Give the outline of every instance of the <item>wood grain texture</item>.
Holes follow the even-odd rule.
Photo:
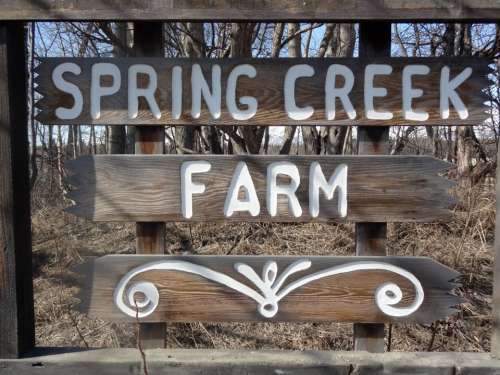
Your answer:
[[[137,275],[130,281],[149,281],[155,285],[160,295],[159,305],[152,314],[140,320],[153,322],[170,321],[182,322],[203,321],[318,321],[363,322],[367,323],[404,321],[429,322],[443,318],[455,312],[452,307],[461,302],[449,292],[458,285],[450,281],[459,276],[456,272],[427,258],[397,257],[307,257],[225,256],[164,256],[112,255],[97,259],[84,267],[88,270],[80,274],[89,286],[83,289],[80,299],[85,303],[81,308],[92,316],[114,321],[133,320],[119,310],[113,299],[114,290],[121,278],[133,268],[152,262],[171,260],[181,260],[204,266],[227,275],[250,287],[256,287],[234,269],[234,263],[246,263],[260,275],[263,265],[270,260],[276,261],[278,268],[278,277],[288,265],[300,259],[306,259],[312,262],[311,268],[293,275],[286,280],[285,286],[302,277],[332,267],[354,262],[379,261],[398,266],[412,273],[420,280],[425,292],[424,302],[417,311],[407,317],[392,317],[384,314],[376,305],[374,295],[376,289],[385,282],[395,282],[403,290],[403,300],[397,307],[407,306],[414,301],[415,291],[411,283],[401,276],[387,271],[356,271],[351,273],[326,277],[307,284],[289,294],[279,302],[279,310],[273,318],[265,318],[257,312],[257,303],[245,295],[197,275],[176,271],[151,270]]]
[[[405,222],[412,221],[427,222],[451,219],[450,207],[455,203],[447,190],[453,186],[452,182],[438,175],[450,166],[446,163],[430,157],[408,156],[268,156],[162,155],[102,155],[84,157],[66,163],[68,181],[74,188],[67,196],[77,204],[66,209],[71,213],[96,221],[187,221],[181,213],[180,174],[182,162],[200,160],[211,162],[211,169],[208,173],[193,174],[193,182],[206,184],[206,193],[193,195],[193,217],[188,221],[272,221],[279,222],[342,221]],[[348,168],[347,218],[341,219],[338,211],[337,192],[333,200],[326,200],[321,193],[319,217],[312,219],[309,214],[308,176],[312,161],[318,161],[327,179],[339,164],[346,164]],[[301,182],[296,194],[304,213],[298,218],[289,213],[288,202],[285,196],[279,196],[277,216],[271,217],[266,209],[266,175],[268,164],[280,161],[288,161],[297,166],[301,177]],[[253,217],[247,212],[236,212],[229,218],[225,217],[223,207],[235,167],[241,160],[247,163],[261,205],[260,216]]]
[[[35,104],[41,110],[36,119],[45,124],[95,124],[118,125],[125,123],[136,125],[241,125],[439,125],[478,125],[486,119],[486,96],[482,91],[490,85],[487,76],[490,72],[487,59],[471,58],[371,58],[361,59],[348,58],[294,59],[197,59],[127,58],[99,59],[83,58],[51,58],[41,59],[41,63],[37,68],[37,91],[44,97]],[[128,118],[128,66],[139,63],[154,66],[158,76],[158,85],[155,96],[161,113],[160,120],[154,117],[145,101],[141,97],[137,117],[133,119]],[[200,118],[194,119],[191,115],[191,68],[194,63],[200,64],[210,87],[212,66],[217,63],[222,69],[221,117],[213,119],[203,99]],[[336,100],[337,111],[335,120],[327,120],[325,112],[325,81],[328,68],[332,64],[344,64],[354,72],[355,82],[349,97],[357,113],[355,120],[349,119],[339,99]],[[121,89],[116,94],[101,98],[101,117],[95,121],[90,115],[90,86],[92,65],[97,62],[109,62],[117,65],[121,72]],[[256,98],[258,104],[257,113],[249,120],[234,120],[226,106],[226,85],[229,74],[234,67],[241,64],[252,64],[257,72],[257,78],[239,77],[235,97],[250,96]],[[442,66],[449,66],[453,78],[467,67],[473,68],[472,76],[456,89],[469,111],[469,117],[461,121],[454,107],[450,105],[450,119],[442,119],[439,113],[440,78]],[[54,115],[57,107],[71,108],[73,104],[72,96],[57,89],[52,82],[52,70],[62,62],[74,62],[82,68],[81,75],[65,74],[65,79],[81,88],[83,99],[83,109],[79,117],[72,120],[60,120]],[[409,64],[425,64],[432,70],[427,76],[413,76],[413,86],[424,90],[424,96],[413,99],[413,108],[429,112],[429,119],[423,122],[406,120],[402,108],[402,69]],[[366,118],[364,107],[364,72],[367,64],[390,64],[394,68],[391,75],[376,75],[374,86],[387,88],[387,96],[374,98],[374,108],[379,111],[387,110],[393,112],[393,120],[375,120]],[[298,78],[294,96],[299,107],[312,106],[315,113],[307,120],[291,120],[285,110],[284,78],[289,68],[298,64],[308,64],[314,68],[316,74],[310,78]],[[172,119],[171,70],[175,65],[183,68],[182,116],[178,119]],[[140,87],[147,84],[146,75],[139,75]],[[338,78],[337,86],[342,87],[342,79]],[[242,109],[247,109],[245,105],[237,104]]]
[[[26,101],[26,86],[25,55],[22,46],[24,42],[24,24],[20,22],[3,23],[0,26],[0,226],[0,358],[15,358],[32,349],[35,343],[32,275],[31,222],[28,149]]]
[[[355,22],[362,20],[389,20],[408,21],[443,20],[492,21],[500,19],[500,2],[496,0],[446,0],[442,1],[422,0],[415,1],[407,0],[234,0],[124,0],[117,1],[101,0],[87,0],[83,2],[72,0],[45,1],[23,0],[0,0],[0,20],[167,20],[171,21],[194,20],[273,21],[326,20],[330,21]]]

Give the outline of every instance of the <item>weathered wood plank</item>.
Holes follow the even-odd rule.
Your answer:
[[[296,375],[346,375],[353,374],[352,367],[373,368],[369,375],[400,375],[404,374],[449,375],[457,374],[472,375],[500,375],[500,361],[492,359],[488,353],[430,353],[396,352],[377,354],[362,352],[306,351],[261,351],[229,350],[202,350],[168,349],[166,350],[145,350],[149,374],[190,375],[194,374],[215,375],[273,375],[280,372]],[[95,374],[118,375],[143,375],[142,360],[138,349],[97,349],[85,351],[58,348],[54,350],[39,347],[30,357],[14,360],[0,360],[3,375],[23,375],[35,373],[39,375]]]
[[[145,322],[240,321],[304,321],[375,322],[429,322],[446,317],[456,311],[451,307],[460,303],[459,298],[451,295],[450,291],[458,285],[450,281],[457,279],[458,273],[428,258],[396,257],[321,257],[189,256],[180,257],[170,256],[111,255],[100,258],[85,267],[86,271],[80,273],[88,287],[84,288],[80,300],[89,302],[81,307],[92,316],[114,321],[135,320],[136,312],[134,298],[138,301],[140,320]],[[401,294],[401,302],[389,305],[384,303],[379,294],[384,295],[380,288],[392,283],[394,287],[387,295],[395,297],[399,290]],[[273,286],[273,291],[265,292],[266,286],[259,283]],[[292,264],[296,272],[288,272]]]
[[[36,119],[45,124],[96,124],[119,125],[124,123],[143,125],[291,125],[477,125],[487,118],[487,96],[481,91],[488,87],[489,60],[477,58],[380,58],[371,56],[366,58],[278,59],[189,59],[135,58],[94,59],[86,58],[43,58],[38,68],[37,91],[44,97],[36,103],[40,111]],[[446,83],[458,77],[461,83],[454,90],[460,99],[456,101],[445,100],[449,105],[449,117],[440,112],[440,97],[446,97],[440,85],[445,66],[450,68],[449,78],[443,78]],[[136,82],[129,73],[130,67],[142,64],[154,72],[137,75],[138,87],[145,88],[156,85],[155,95],[148,100],[144,97],[139,97],[137,111],[134,102],[134,83],[129,86],[129,81]],[[98,95],[100,82],[97,73],[92,80],[92,71],[98,72],[99,63],[113,64],[116,76],[102,75],[103,86],[115,85],[108,94]],[[403,72],[406,66],[425,65],[430,71],[415,72],[409,79],[412,83],[403,91]],[[353,82],[344,99],[334,98],[334,90],[343,88],[351,72]],[[386,66],[390,71],[374,73],[373,85],[368,70],[378,64]],[[73,71],[64,73],[62,82],[58,77],[55,84],[52,77],[55,70],[57,76],[67,64],[72,64]],[[75,106],[75,95],[64,84],[76,85],[82,97]],[[221,67],[221,79],[214,79],[213,67]],[[460,118],[458,110],[461,99],[467,109]],[[203,95],[195,87],[205,81],[207,86]],[[404,110],[403,97],[408,98],[408,108]],[[345,73],[339,68],[329,68],[336,64],[345,67]],[[74,114],[64,114],[65,109],[74,109]],[[183,69],[181,73],[173,73],[175,67]],[[214,96],[212,101],[209,107],[206,98]],[[200,67],[203,77],[197,73],[196,67]],[[295,80],[290,78],[296,73],[300,77]],[[421,97],[417,92],[418,88],[423,90]],[[382,90],[371,89],[371,85]],[[388,92],[384,97],[383,88]],[[220,84],[220,92],[215,90]],[[96,100],[92,107],[92,97]],[[175,74],[182,78],[174,79]]]
[[[31,221],[28,152],[26,101],[26,81],[24,41],[24,24],[20,22],[2,23],[0,25],[0,358],[18,357],[34,347],[34,322],[31,255]]]
[[[72,0],[44,1],[23,0],[0,0],[0,20],[168,20],[172,21],[187,20],[217,20],[250,21],[279,20],[283,21],[320,20],[356,22],[362,20],[384,20],[413,21],[452,20],[483,21],[500,19],[500,2],[496,0],[453,0],[437,1],[421,0],[417,1],[403,0],[314,0],[310,1],[294,0],[212,0],[122,0],[118,1],[90,0],[83,2]]]
[[[449,165],[442,161],[428,157],[410,156],[265,156],[165,155],[161,156],[145,155],[100,155],[67,162],[68,182],[75,188],[67,196],[77,204],[66,209],[72,213],[97,221],[265,221],[288,222],[327,221],[370,221],[374,222],[397,221],[415,221],[426,222],[451,219],[450,208],[454,202],[448,191],[454,184],[437,174],[447,169]],[[231,215],[225,208],[229,190],[240,200],[250,196],[243,186],[237,190],[237,184],[232,188],[233,175],[242,165],[247,167],[255,188],[258,204],[256,216],[252,216],[251,211],[236,211]],[[347,179],[335,178],[344,188],[336,187],[332,200],[327,200],[322,190],[319,190],[319,215],[313,218],[311,211],[314,206],[309,203],[317,189],[309,188],[311,168],[317,161],[327,182],[337,170],[347,171]],[[279,193],[275,201],[271,193],[274,179],[267,173],[283,163],[297,169],[301,181],[295,193],[296,200]],[[211,167],[207,173],[192,173],[192,184],[205,184],[205,193],[192,193],[192,217],[187,210],[192,190],[187,171],[182,172],[182,167],[194,162],[203,162],[205,168]],[[289,177],[281,173],[276,179],[279,186],[287,186],[291,183]],[[186,176],[185,190],[181,188],[182,176]],[[343,205],[343,192],[347,192],[347,204]],[[276,216],[270,216],[272,206],[276,208]],[[182,191],[187,193],[182,199]],[[295,202],[292,209],[290,201]]]

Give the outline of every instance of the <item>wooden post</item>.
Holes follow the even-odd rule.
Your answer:
[[[492,308],[493,320],[493,329],[491,343],[491,353],[493,357],[500,358],[500,147],[497,153],[496,182],[496,221],[495,230],[494,253],[494,264],[493,268],[494,272],[493,297],[493,304]],[[500,62],[499,64],[499,70],[500,68]]]
[[[26,70],[24,28],[24,22],[2,22],[0,26],[0,358],[15,358],[34,348],[34,320],[32,275],[31,224],[27,119]]]
[[[163,35],[164,37],[163,23],[159,22],[139,22],[134,24],[134,49],[137,56],[154,57],[164,57],[164,52]],[[136,228],[137,244],[136,242],[137,253],[142,254],[163,254],[165,251],[165,223],[161,222],[150,222],[148,223],[137,223]],[[135,132],[135,154],[164,154],[165,130],[163,126],[152,126],[150,127],[136,127]],[[166,343],[166,323],[141,323],[140,328],[140,336],[141,344],[144,349],[153,348],[164,348]]]
[[[381,57],[390,56],[391,38],[391,23],[385,22],[361,22],[359,28],[359,38],[360,42],[359,53],[359,57]],[[356,255],[361,256],[379,256],[386,255],[386,245],[387,223],[357,223],[355,228],[356,230]],[[388,154],[389,127],[359,126],[357,134],[358,154],[371,155]],[[374,352],[384,352],[385,348],[384,333],[384,324],[354,324],[354,350]]]

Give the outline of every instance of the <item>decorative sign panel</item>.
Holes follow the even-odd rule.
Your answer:
[[[163,124],[194,125],[432,125],[478,125],[487,118],[487,96],[481,92],[488,87],[489,60],[476,58],[383,58],[372,60],[345,58],[297,59],[191,59],[131,58],[96,59],[85,58],[44,58],[37,69],[36,90],[44,97],[35,104],[41,110],[36,119],[45,124],[159,125]]]
[[[203,256],[182,257],[166,256],[113,255],[100,258],[86,267],[91,276],[86,275],[92,286],[83,291],[82,301],[90,301],[85,308],[93,316],[109,320],[138,319],[151,322],[172,321],[186,322],[193,321],[329,321],[375,323],[402,321],[429,322],[446,317],[455,311],[452,307],[460,303],[459,298],[449,294],[458,285],[452,282],[458,276],[456,272],[428,258],[396,257],[317,257]]]
[[[448,191],[454,184],[437,174],[449,168],[448,163],[430,157],[408,156],[292,156],[138,155],[101,155],[92,157],[88,156],[66,163],[72,191],[67,196],[76,203],[67,211],[97,221],[159,222],[164,221],[265,221],[288,222],[327,221],[394,222],[416,221],[427,222],[451,219],[450,208],[454,202]]]
[[[260,21],[321,20],[330,22],[339,21],[382,20],[416,21],[429,20],[498,20],[500,16],[500,0],[441,0],[437,1],[423,0],[218,0],[90,0],[83,1],[73,0],[42,1],[23,0],[0,0],[0,20],[112,20],[162,20],[187,20]]]

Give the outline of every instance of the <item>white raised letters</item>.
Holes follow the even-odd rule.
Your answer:
[[[224,207],[224,215],[228,217],[232,216],[234,212],[240,212],[247,211],[254,217],[259,215],[260,211],[260,205],[252,178],[245,162],[239,162],[236,168],[228,191]],[[239,199],[239,193],[242,188],[245,194],[245,199]]]
[[[306,64],[301,64],[290,67],[286,74],[284,86],[285,111],[290,119],[297,120],[305,120],[311,117],[315,110],[310,106],[302,107],[298,107],[295,100],[295,92],[296,80],[301,77],[311,77],[315,74],[314,68]]]
[[[148,104],[154,117],[158,120],[161,118],[161,112],[154,96],[157,88],[157,74],[152,66],[144,64],[134,64],[129,67],[128,76],[128,115],[130,119],[134,119],[138,117],[139,97],[144,97]],[[148,77],[148,86],[145,88],[137,88],[137,78],[138,74],[146,74]]]
[[[180,119],[182,112],[182,68],[179,66],[175,66],[172,71],[172,119],[176,120]]]
[[[386,111],[375,111],[373,101],[374,97],[383,97],[387,96],[387,89],[382,87],[374,87],[374,79],[376,75],[388,75],[392,73],[392,66],[384,64],[371,64],[366,66],[365,72],[364,91],[364,96],[365,110],[367,119],[378,120],[389,120],[393,118],[393,113]]]
[[[72,108],[57,107],[54,114],[60,119],[65,120],[75,119],[81,114],[83,106],[83,99],[81,90],[76,85],[65,80],[62,75],[66,72],[69,72],[75,75],[81,75],[81,70],[80,66],[74,63],[62,63],[55,68],[52,74],[52,80],[55,87],[64,92],[71,94],[74,100],[74,104]]]
[[[182,163],[181,167],[181,206],[183,217],[188,218],[192,218],[193,214],[192,194],[201,194],[205,192],[205,185],[201,183],[194,183],[192,180],[192,175],[196,173],[205,173],[211,170],[211,164],[206,161],[190,161]]]
[[[204,76],[200,65],[195,63],[192,67],[191,83],[192,93],[192,105],[191,114],[194,119],[198,119],[201,114],[201,101],[202,95],[205,100],[207,106],[213,119],[219,119],[221,115],[221,69],[219,65],[215,64],[212,67],[212,89],[211,91]]]
[[[276,162],[270,164],[267,169],[267,207],[269,214],[273,217],[277,215],[278,195],[284,195],[288,198],[289,210],[294,217],[300,217],[302,214],[302,209],[295,193],[300,184],[300,175],[297,167],[292,163],[284,161]],[[278,175],[285,175],[289,177],[291,181],[288,185],[278,183]]]
[[[348,167],[344,164],[339,165],[335,170],[328,182],[326,180],[319,162],[313,162],[310,167],[309,182],[309,203],[310,215],[314,218],[318,217],[320,210],[320,201],[319,197],[321,188],[325,194],[327,199],[329,200],[333,199],[336,190],[338,193],[338,211],[341,217],[347,217],[347,181]]]
[[[412,75],[426,75],[430,73],[430,68],[425,65],[407,65],[403,70],[403,76],[402,81],[403,87],[402,91],[403,101],[403,110],[404,118],[408,120],[419,121],[426,121],[429,117],[428,112],[421,111],[417,112],[412,107],[412,102],[413,98],[420,98],[423,94],[423,89],[414,89],[412,86]]]
[[[109,63],[97,63],[92,66],[91,91],[91,116],[95,121],[101,117],[101,97],[112,95],[118,92],[121,86],[121,74],[119,69],[115,64]],[[112,77],[112,82],[111,86],[101,86],[101,77],[108,76]]]
[[[351,91],[354,85],[354,76],[352,71],[346,66],[337,64],[333,64],[328,68],[325,85],[325,108],[327,120],[335,120],[336,114],[336,98],[339,98],[350,120],[354,120],[357,114],[348,95]],[[344,79],[344,86],[340,88],[335,87],[337,76],[342,76]]]
[[[241,121],[250,119],[256,114],[258,105],[257,101],[254,97],[246,96],[242,96],[239,100],[240,103],[247,106],[246,110],[239,109],[236,102],[236,89],[237,81],[239,76],[246,76],[250,78],[255,78],[257,74],[256,70],[252,65],[244,64],[235,67],[231,72],[228,78],[226,93],[226,104],[230,114],[233,119]]]
[[[442,119],[448,119],[450,115],[449,102],[451,101],[457,112],[460,119],[464,120],[468,118],[469,114],[468,110],[463,102],[456,92],[456,89],[472,75],[472,68],[468,67],[464,69],[461,73],[451,80],[450,79],[450,69],[448,66],[444,66],[441,71],[440,88],[440,114]]]

